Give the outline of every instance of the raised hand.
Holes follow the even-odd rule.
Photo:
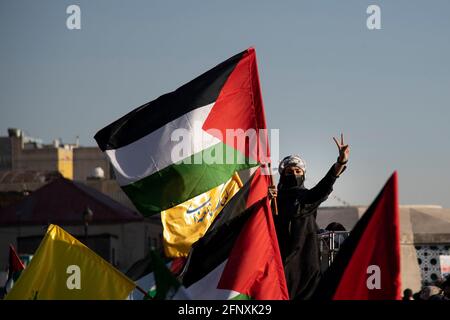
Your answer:
[[[347,162],[349,157],[350,149],[348,144],[344,144],[344,140],[342,132],[341,134],[341,138],[340,143],[334,136],[333,139],[338,147],[339,153],[338,162],[342,163],[346,163]]]
[[[270,200],[272,200],[272,199],[277,197],[277,190],[276,186],[272,185],[273,186],[269,186],[268,191],[268,195]]]

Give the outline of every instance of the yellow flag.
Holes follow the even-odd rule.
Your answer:
[[[134,283],[110,264],[61,228],[55,225],[50,225],[45,236],[30,263],[22,273],[12,289],[5,298],[9,300],[27,300],[31,299],[44,300],[54,299],[60,300],[125,299],[135,287]]]
[[[187,256],[193,243],[203,236],[213,221],[228,201],[238,192],[242,185],[239,175],[235,173],[232,178],[225,183],[179,205],[161,212],[161,218],[164,229],[163,234],[163,241],[165,254],[169,257],[183,257]]]

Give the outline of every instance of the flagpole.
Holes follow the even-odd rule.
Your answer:
[[[147,296],[148,293],[138,285],[136,283],[135,286],[136,284],[136,289],[145,295],[144,296],[144,297]]]
[[[273,197],[271,200],[271,205],[273,200],[273,210],[275,215],[279,215],[278,214],[277,200],[276,197]],[[272,163],[268,162],[268,167],[270,174],[270,178],[271,186],[274,186],[274,182],[272,173],[271,168],[271,164]]]

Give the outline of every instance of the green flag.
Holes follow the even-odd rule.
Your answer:
[[[186,291],[184,287],[171,271],[167,267],[160,255],[153,250],[151,250],[151,263],[152,261],[156,288],[156,293],[150,291],[154,291],[150,288],[149,295],[151,296],[156,300],[189,300],[191,299],[189,295]]]

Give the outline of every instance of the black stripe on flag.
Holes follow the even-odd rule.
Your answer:
[[[149,253],[142,259],[137,261],[127,270],[126,275],[127,276],[134,281],[136,281],[140,279],[150,273],[153,272],[153,266],[152,257],[150,253]]]
[[[158,98],[139,107],[97,132],[94,137],[102,151],[120,148],[138,140],[170,122],[195,109],[212,103],[216,100],[220,92],[226,81],[246,51],[242,51],[191,81],[172,92],[163,95]]]

